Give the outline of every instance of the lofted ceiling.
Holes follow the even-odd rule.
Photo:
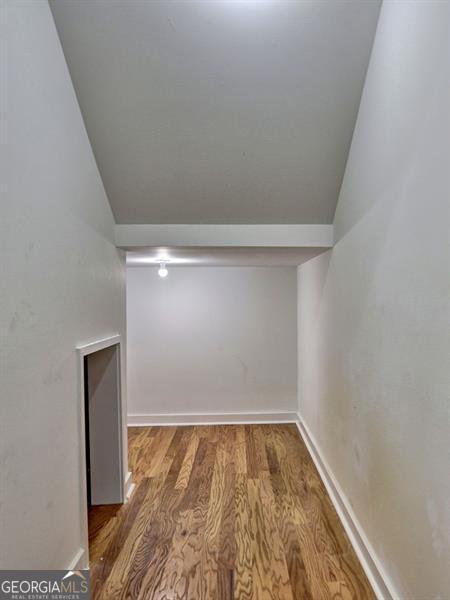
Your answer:
[[[380,5],[378,0],[105,0],[50,0],[51,7],[98,165],[117,223],[332,223],[371,49]]]

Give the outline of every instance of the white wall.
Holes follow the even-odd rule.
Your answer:
[[[296,409],[296,269],[292,267],[169,267],[169,277],[163,280],[159,278],[155,267],[128,267],[127,272],[128,377],[128,398],[129,414],[206,413],[286,411]]]
[[[450,137],[449,123],[450,31],[450,3],[446,2],[384,2],[357,123],[335,219],[337,243],[333,250],[301,266],[298,271],[299,317],[299,410],[348,500],[400,598],[428,599],[449,598],[450,588],[450,476],[450,436],[449,403],[450,376],[449,301],[450,262],[449,175]]]
[[[123,259],[113,244],[113,219],[90,147],[49,8],[46,2],[18,0],[2,4],[1,18],[6,40],[1,68],[2,102],[2,198],[0,208],[0,385],[1,393],[0,416],[0,568],[67,568],[82,543],[79,518],[81,498],[79,488],[79,402],[77,345],[116,333],[124,333],[125,309]]]

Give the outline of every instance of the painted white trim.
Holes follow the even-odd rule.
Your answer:
[[[175,425],[210,425],[233,424],[283,423],[291,423],[297,421],[297,413],[293,411],[279,412],[268,411],[270,412],[225,413],[189,413],[145,414],[136,414],[128,415],[128,426]]]
[[[365,534],[344,493],[333,474],[312,434],[298,413],[297,426],[301,436],[306,445],[335,509],[374,591],[378,600],[391,600],[400,598]]]
[[[136,485],[132,480],[132,474],[129,470],[125,479],[124,490],[125,503],[129,501],[134,490]]]
[[[331,248],[334,243],[334,225],[326,224],[224,224],[219,225],[213,224],[120,224],[115,227],[116,246],[125,249],[129,249],[147,246],[178,246],[189,247],[196,246],[219,247],[292,247]]]
[[[75,571],[76,570],[86,569],[89,567],[86,563],[86,559],[85,552],[84,548],[80,547],[66,568],[67,571],[71,570]]]
[[[77,350],[82,357],[83,357],[98,351],[114,345],[120,344],[121,340],[121,336],[118,334],[82,345],[77,346]]]

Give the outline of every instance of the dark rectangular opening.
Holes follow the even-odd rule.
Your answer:
[[[84,356],[83,363],[84,409],[86,480],[86,499],[88,506],[114,504],[123,502],[122,448],[120,379],[120,362],[119,357],[120,347],[116,344]]]

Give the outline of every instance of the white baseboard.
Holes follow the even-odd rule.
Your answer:
[[[272,412],[267,412],[226,413],[181,413],[177,414],[173,413],[163,414],[136,414],[128,415],[128,426],[135,426],[170,425],[174,426],[189,425],[253,424],[264,423],[292,423],[297,421],[297,413],[293,411],[281,412]]]
[[[377,557],[347,499],[320,450],[313,436],[299,414],[296,424],[305,443],[345,530],[378,600],[391,600],[400,598]]]
[[[388,576],[377,557],[350,505],[346,497],[323,456],[313,436],[298,413],[292,411],[281,412],[214,413],[144,414],[128,415],[128,426],[179,425],[251,424],[266,423],[296,423],[301,436],[305,443],[338,515],[378,600],[394,600],[400,598]],[[126,480],[131,482],[131,472]]]
[[[85,563],[85,552],[84,548],[80,547],[70,562],[67,568],[67,571],[72,571],[86,569],[89,567]]]
[[[124,489],[124,503],[128,502],[135,488],[135,483],[133,483],[132,478],[132,474],[129,470],[128,472],[125,480]]]

